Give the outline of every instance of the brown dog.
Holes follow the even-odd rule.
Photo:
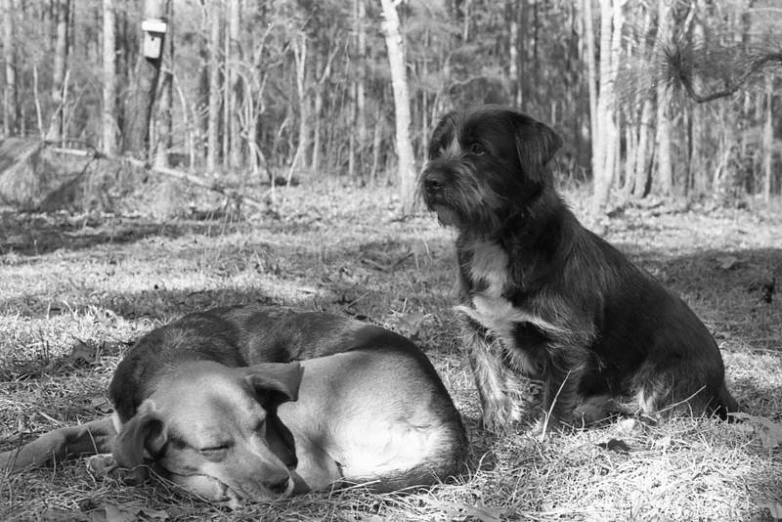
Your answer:
[[[511,397],[514,371],[543,380],[543,404],[550,424],[597,421],[615,410],[651,415],[676,405],[696,413],[716,413],[724,418],[738,406],[725,386],[723,360],[708,330],[685,303],[598,236],[583,228],[556,192],[547,165],[561,145],[561,138],[549,127],[517,111],[495,106],[488,106],[447,114],[435,128],[419,185],[428,208],[436,212],[442,224],[455,227],[459,233],[456,246],[465,306],[458,307],[463,319],[465,339],[483,408],[484,425],[492,429],[505,428],[522,416]]]
[[[258,306],[236,306],[191,314],[142,336],[117,368],[108,393],[115,407],[114,416],[81,426],[56,430],[20,449],[0,454],[0,466],[14,470],[75,454],[111,451],[119,466],[142,470],[149,464],[179,485],[206,498],[235,504],[348,484],[366,484],[377,492],[430,484],[460,472],[468,445],[461,419],[437,373],[425,355],[409,340],[379,327],[332,315]]]

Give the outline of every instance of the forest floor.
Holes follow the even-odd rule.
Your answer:
[[[342,492],[316,493],[230,511],[178,493],[158,481],[134,486],[90,475],[82,459],[10,476],[0,471],[0,520],[176,521],[197,520],[491,521],[510,520],[725,520],[782,520],[782,213],[765,210],[673,210],[631,207],[603,224],[606,238],[678,293],[691,305],[715,336],[725,360],[728,385],[750,420],[731,424],[708,419],[676,418],[654,426],[630,420],[567,434],[549,434],[543,441],[524,432],[498,437],[479,430],[477,394],[460,348],[452,306],[456,303],[453,235],[425,211],[407,220],[396,220],[394,196],[387,190],[351,188],[335,183],[277,189],[276,212],[242,219],[157,220],[106,215],[0,213],[0,450],[10,449],[54,428],[88,421],[110,412],[105,393],[112,371],[135,337],[188,312],[226,304],[253,302],[289,305],[361,317],[414,338],[433,360],[464,417],[473,444],[468,470],[454,482],[403,494],[374,495],[359,488]]]

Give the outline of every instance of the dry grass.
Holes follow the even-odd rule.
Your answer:
[[[754,423],[730,424],[700,419],[678,419],[655,426],[625,421],[599,428],[538,440],[522,433],[499,438],[477,430],[478,404],[471,377],[460,356],[451,307],[455,300],[452,236],[425,214],[403,221],[394,220],[392,195],[378,190],[360,190],[334,184],[278,190],[278,218],[270,214],[242,220],[152,222],[141,218],[0,215],[0,332],[0,449],[6,449],[58,426],[92,419],[106,412],[105,391],[111,373],[133,337],[186,312],[227,303],[258,301],[293,305],[364,317],[415,338],[434,360],[468,424],[473,448],[469,469],[453,483],[404,494],[373,495],[361,490],[311,495],[231,512],[179,494],[160,481],[134,487],[90,476],[81,460],[0,479],[0,520],[313,520],[379,521],[482,520],[774,520],[765,505],[782,501],[782,450],[764,446]],[[769,212],[661,213],[631,209],[608,223],[607,238],[684,296],[713,331],[724,353],[730,386],[746,411],[782,423],[782,298],[777,291],[770,304],[763,301],[763,286],[776,276],[777,289],[782,283],[781,218]],[[599,446],[615,439],[627,443],[631,451],[612,451]]]

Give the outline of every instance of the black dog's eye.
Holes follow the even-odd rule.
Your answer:
[[[486,149],[482,144],[478,142],[475,142],[470,145],[469,149],[470,153],[475,155],[480,156],[486,153]]]

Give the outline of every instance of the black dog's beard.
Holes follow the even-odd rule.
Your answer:
[[[428,209],[437,213],[439,222],[445,226],[452,226],[464,233],[479,236],[489,235],[498,231],[507,219],[506,209],[510,200],[493,189],[485,180],[508,175],[491,172],[479,172],[473,163],[466,161],[450,161],[436,170],[427,168],[423,173],[420,185],[420,189]],[[437,189],[427,188],[427,182],[434,181],[438,183]],[[445,176],[439,171],[446,171]]]

